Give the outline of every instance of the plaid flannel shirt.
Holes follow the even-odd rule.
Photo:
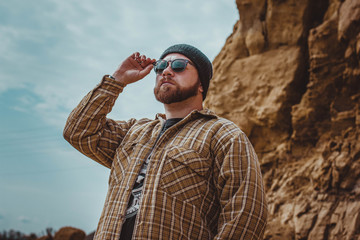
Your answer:
[[[106,118],[123,87],[105,75],[100,84],[84,98],[69,116],[64,131],[64,137],[73,146],[87,156],[110,169],[109,187],[102,213],[94,239],[119,239],[124,216],[132,189],[142,164],[151,152],[151,156],[144,184],[140,206],[135,225],[133,239],[262,239],[267,219],[267,207],[261,173],[257,157],[251,144],[245,134],[233,123],[217,116],[209,110],[194,111],[166,131],[154,145],[165,119],[163,115],[158,114],[155,120],[146,119],[123,121],[116,121]]]

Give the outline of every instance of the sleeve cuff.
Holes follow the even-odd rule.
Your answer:
[[[117,81],[109,75],[104,75],[104,76],[101,82],[99,87],[116,95],[122,92],[126,84],[121,83]]]

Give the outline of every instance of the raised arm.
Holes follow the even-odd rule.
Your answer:
[[[135,122],[134,119],[118,122],[105,117],[111,110],[118,96],[126,85],[137,81],[149,74],[152,68],[152,64],[155,60],[150,59],[138,53],[134,53],[126,59],[118,68],[113,75],[114,77],[107,75],[104,76],[100,84],[93,90],[86,95],[75,109],[71,113],[66,123],[63,133],[65,139],[73,146],[82,153],[103,165],[110,168],[116,149],[119,145],[127,132]]]

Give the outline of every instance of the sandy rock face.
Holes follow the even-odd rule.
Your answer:
[[[241,19],[235,24],[233,33],[227,40],[222,50],[213,62],[215,75],[212,80],[205,104],[220,115],[234,121],[247,134],[254,145],[260,160],[267,192],[270,216],[265,239],[360,239],[360,0],[299,1],[291,0],[236,0]]]

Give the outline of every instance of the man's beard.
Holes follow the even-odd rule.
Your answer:
[[[198,94],[198,90],[200,83],[199,79],[195,84],[186,88],[181,89],[175,82],[174,84],[176,85],[170,86],[165,86],[161,87],[161,83],[159,83],[159,85],[154,88],[154,92],[156,99],[160,102],[165,104],[169,104],[173,103],[180,102],[189,98],[197,95]]]

